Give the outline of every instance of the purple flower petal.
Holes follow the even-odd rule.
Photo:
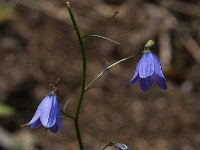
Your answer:
[[[164,89],[167,89],[166,81],[165,78],[163,78],[156,74],[154,74],[152,78],[154,79],[152,79],[160,88]]]
[[[140,78],[140,86],[142,91],[145,92],[151,87],[153,82],[152,83],[151,76],[150,76],[146,78]]]
[[[31,128],[36,128],[42,125],[40,119],[38,118],[39,119],[33,122],[28,124]]]
[[[59,103],[57,103],[57,109],[56,120],[56,124],[57,124],[59,129],[63,132],[63,128],[61,122],[61,109]]]
[[[58,132],[58,128],[59,129],[57,124],[56,124],[50,128],[48,129],[54,133]]]
[[[153,54],[154,56],[154,66],[155,72],[154,70],[155,74],[156,74],[163,78],[165,78],[163,74],[162,69],[160,62],[158,58],[155,54]]]
[[[56,122],[57,105],[57,100],[56,96],[46,96],[43,100],[43,102],[41,108],[41,114],[40,118],[41,122],[44,127],[49,128],[53,126]]]
[[[39,118],[41,114],[41,108],[42,102],[41,102],[36,111],[33,117],[29,123],[26,125],[29,125],[37,121]]]
[[[145,78],[152,75],[154,72],[154,58],[151,52],[146,52],[148,53],[144,53],[142,57],[138,63],[139,71],[139,77],[141,78]]]
[[[139,75],[138,64],[136,67],[136,70],[131,80],[130,79],[130,84],[131,84],[135,83],[138,79]]]

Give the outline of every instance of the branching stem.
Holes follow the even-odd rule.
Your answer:
[[[93,84],[107,71],[111,68],[120,63],[135,57],[141,53],[141,52],[140,50],[137,54],[124,58],[108,66],[97,76],[86,86],[85,91],[89,91],[87,90],[90,89]]]
[[[96,37],[104,39],[114,43],[120,45],[120,43],[109,38],[101,35],[91,34],[89,34],[84,36],[81,38],[90,37],[88,36],[92,37]]]

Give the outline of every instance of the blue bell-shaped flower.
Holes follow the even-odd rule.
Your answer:
[[[117,150],[128,150],[128,149],[127,145],[120,143],[115,143],[114,145],[116,149]]]
[[[149,50],[148,51],[144,51],[144,53],[143,55],[137,64],[135,73],[130,81],[131,84],[133,84],[138,80],[139,80],[140,86],[142,91],[147,91],[151,87],[153,83],[155,83],[162,89],[167,89],[166,80],[163,74],[161,65],[159,61],[158,57]]]
[[[58,102],[58,99],[56,95],[51,95],[51,94],[47,96],[41,101],[41,102],[36,111],[35,114],[32,119],[27,125],[31,127],[32,128],[36,128],[42,125],[43,126],[47,129],[48,129],[54,133],[55,133],[60,129],[62,132],[63,130],[61,123],[61,111],[60,106]]]

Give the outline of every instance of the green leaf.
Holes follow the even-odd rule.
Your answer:
[[[13,108],[7,105],[0,103],[0,117],[5,116],[13,115],[15,112]]]
[[[0,23],[11,20],[13,16],[13,9],[9,6],[2,3],[0,3]]]

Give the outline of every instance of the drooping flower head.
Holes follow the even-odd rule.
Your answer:
[[[135,73],[130,81],[131,84],[133,84],[137,81],[139,81],[141,89],[141,90],[145,92],[146,91],[151,87],[153,83],[155,83],[162,89],[167,89],[166,80],[163,74],[161,65],[159,60],[157,56],[151,52],[149,48],[155,43],[151,40],[146,43],[144,50],[143,55],[137,64]]]
[[[27,125],[31,127],[32,128],[36,128],[42,125],[43,126],[47,129],[48,129],[54,133],[56,133],[59,129],[63,132],[62,124],[61,123],[61,111],[60,106],[58,102],[58,99],[56,95],[55,91],[53,91],[43,99],[39,105],[33,117],[29,123]]]
[[[114,145],[116,149],[117,150],[128,150],[128,149],[127,145],[120,143],[115,143]]]

